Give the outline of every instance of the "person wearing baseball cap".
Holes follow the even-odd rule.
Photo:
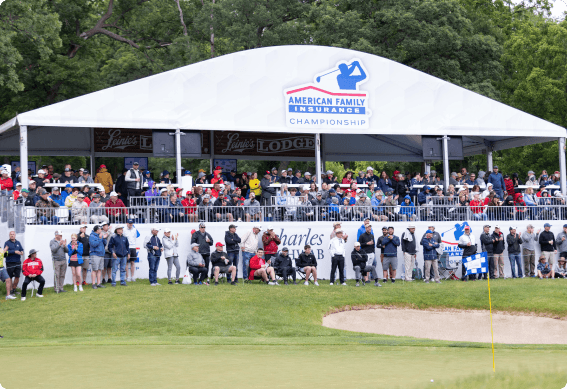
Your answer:
[[[126,272],[127,282],[135,282],[135,271],[137,255],[137,239],[140,235],[139,231],[135,228],[134,223],[134,219],[128,219],[126,226],[123,230],[123,235],[128,239],[129,245],[129,254],[128,262],[126,266]]]
[[[236,276],[234,280],[235,283],[238,283],[238,277],[237,279],[240,248],[241,239],[236,232],[237,227],[235,224],[231,224],[228,229],[225,233],[225,240],[227,256],[229,260],[236,269],[235,271]]]
[[[58,229],[55,233],[54,239],[50,241],[49,246],[50,247],[53,264],[55,281],[54,289],[55,293],[61,293],[66,292],[64,289],[64,282],[67,269],[66,254],[68,252],[67,241],[62,238],[63,233]]]
[[[162,243],[158,236],[159,231],[159,227],[153,226],[151,229],[151,236],[145,239],[146,244],[145,245],[148,253],[149,273],[149,281],[151,286],[157,286],[162,285],[157,282],[157,273],[162,252],[165,250]]]
[[[510,263],[512,275],[512,278],[517,278],[523,278],[522,266],[520,256],[521,246],[522,240],[519,233],[517,231],[517,227],[511,226],[509,229],[509,233],[506,238],[506,242],[508,247],[508,255]],[[517,266],[517,277],[516,276],[516,264]]]
[[[230,273],[231,277],[230,279],[231,285],[235,285],[236,277],[236,267],[232,263],[227,253],[223,250],[224,246],[220,241],[215,244],[215,251],[211,255],[211,262],[213,269],[215,284],[217,287],[219,274],[222,273],[226,275],[228,281],[228,274]]]
[[[292,260],[289,256],[289,249],[286,247],[284,247],[279,254],[275,256],[274,261],[274,267],[276,275],[281,275],[284,281],[284,285],[288,285],[288,279],[291,275],[294,285],[297,285],[296,278],[296,269],[293,265]]]
[[[550,266],[553,266],[554,262],[555,253],[557,253],[557,245],[555,239],[554,233],[550,231],[551,225],[552,224],[546,223],[544,225],[544,230],[539,235],[539,242],[541,249],[542,253],[545,257]]]
[[[273,186],[272,188],[270,184],[277,183],[277,168],[275,171],[275,175],[271,175],[267,170],[265,175],[262,179],[260,183],[261,189],[261,197],[262,205],[266,206],[271,205],[271,197],[276,195],[276,190]]]
[[[344,286],[346,286],[344,270],[345,266],[345,242],[343,238],[343,229],[339,229],[335,231],[336,236],[330,240],[329,249],[329,254],[330,254],[332,263],[330,277],[330,285],[333,285],[335,281],[335,273],[338,267],[339,273],[340,283]]]
[[[490,232],[491,225],[483,225],[483,232],[480,237],[481,246],[482,252],[487,252],[488,264],[488,269],[489,273],[484,273],[484,275],[480,272],[478,276],[478,280],[482,278],[487,279],[488,274],[490,274],[491,278],[495,275],[494,256],[494,248],[497,244],[497,240],[495,236]]]
[[[113,186],[113,182],[111,174],[108,172],[106,167],[104,164],[100,165],[99,169],[95,176],[94,182],[97,183],[101,184],[105,190],[106,193],[110,193],[112,190]]]
[[[212,237],[207,231],[206,233],[206,228],[205,223],[199,223],[199,230],[192,234],[191,241],[192,244],[195,243],[199,244],[199,252],[202,256],[205,262],[206,268],[208,273],[210,258],[210,248],[215,243]]]
[[[247,231],[242,237],[240,247],[241,247],[243,262],[242,260],[243,278],[245,280],[249,277],[250,271],[249,267],[249,263],[251,259],[256,253],[259,246],[260,241],[261,237],[259,234],[261,230],[261,226],[259,223],[255,223],[252,228],[253,229]],[[262,254],[263,257],[263,251]]]
[[[459,248],[463,249],[462,257],[465,258],[473,255],[477,253],[477,248],[476,241],[474,236],[471,232],[471,228],[469,225],[465,225],[464,230],[464,234],[459,238],[458,245]],[[462,272],[461,281],[467,281],[466,274],[466,267],[462,265]],[[475,280],[474,275],[469,275],[469,280]]]
[[[205,264],[205,260],[199,252],[199,243],[191,243],[191,249],[187,257],[186,265],[190,272],[193,277],[193,281],[194,285],[209,285],[209,283],[205,280],[208,272]]]
[[[164,256],[166,260],[168,268],[167,269],[168,284],[170,285],[174,284],[171,275],[173,266],[175,265],[176,271],[175,284],[181,284],[182,280],[180,276],[181,269],[178,257],[179,238],[178,237],[179,234],[173,234],[170,228],[165,228],[163,238],[162,236],[162,241],[164,249]]]
[[[126,279],[126,268],[128,260],[130,256],[130,250],[128,238],[123,235],[123,226],[119,225],[114,228],[115,234],[111,238],[108,245],[108,248],[112,256],[112,271],[111,278],[113,287],[116,287],[116,273],[120,267],[121,286],[127,286]]]

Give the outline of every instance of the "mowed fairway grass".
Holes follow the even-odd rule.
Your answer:
[[[422,282],[389,284],[381,288],[368,285],[364,287],[329,286],[324,280],[320,287],[296,285],[274,287],[260,284],[206,286],[168,285],[161,279],[161,287],[152,287],[143,279],[128,286],[93,290],[89,286],[81,293],[54,294],[52,289],[46,289],[43,299],[33,297],[24,302],[1,300],[0,382],[7,389],[27,387],[52,388],[92,388],[105,387],[148,388],[163,387],[174,388],[202,386],[247,388],[264,387],[326,387],[416,388],[429,387],[456,388],[562,388],[567,382],[565,365],[567,345],[496,345],[496,375],[492,374],[491,344],[439,341],[348,332],[321,327],[323,315],[338,309],[376,305],[390,305],[417,308],[437,307],[483,309],[488,308],[488,294],[486,281],[462,283],[453,281],[427,285]],[[567,280],[491,280],[493,309],[497,311],[530,312],[558,317],[567,317]]]

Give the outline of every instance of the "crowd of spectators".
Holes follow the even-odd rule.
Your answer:
[[[293,220],[308,221],[321,220],[342,221],[371,219],[377,221],[441,220],[549,220],[566,218],[565,195],[557,188],[561,173],[557,171],[550,175],[544,169],[538,178],[532,170],[523,181],[516,172],[510,176],[501,174],[496,165],[490,174],[480,171],[476,174],[464,168],[451,174],[447,190],[434,170],[425,174],[394,171],[391,178],[386,171],[378,173],[371,166],[357,174],[349,170],[341,179],[330,170],[321,176],[321,185],[317,187],[310,172],[289,169],[280,171],[275,168],[265,172],[260,180],[257,172],[223,173],[219,166],[209,176],[201,168],[194,178],[190,171],[183,171],[194,179],[193,186],[189,191],[172,184],[169,171],[162,171],[154,181],[152,172],[139,170],[139,166],[135,164],[131,169],[124,169],[114,182],[105,165],[100,165],[93,179],[86,169],[73,170],[69,164],[65,166],[63,174],[54,173],[51,165],[44,166],[30,179],[28,189],[22,189],[17,168],[9,175],[5,169],[1,173],[0,185],[3,190],[13,191],[13,199],[36,208],[37,223],[56,225],[61,217],[53,208],[64,207],[68,209],[71,223],[123,222],[130,217],[140,222],[252,221],[273,220]],[[149,205],[155,209],[150,217],[141,210]],[[49,186],[45,184],[61,184],[60,188]],[[168,185],[159,189],[158,184]]]

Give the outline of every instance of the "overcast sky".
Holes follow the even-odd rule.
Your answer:
[[[558,18],[563,18],[563,12],[567,10],[567,7],[566,0],[555,0],[553,3],[552,13],[553,17]]]

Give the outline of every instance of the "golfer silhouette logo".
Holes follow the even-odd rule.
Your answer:
[[[334,68],[329,69],[314,75],[314,83],[300,85],[284,90],[284,95],[286,103],[286,119],[288,127],[317,128],[363,129],[369,128],[369,119],[372,113],[369,107],[369,92],[359,90],[360,85],[369,80],[369,74],[359,59],[352,59],[348,61],[339,61]]]
[[[458,246],[458,242],[460,238],[464,235],[465,227],[469,225],[467,221],[462,223],[456,223],[453,228],[441,233],[442,242],[445,244],[444,251],[450,256],[462,256],[462,250]],[[472,234],[472,227],[471,232]]]

